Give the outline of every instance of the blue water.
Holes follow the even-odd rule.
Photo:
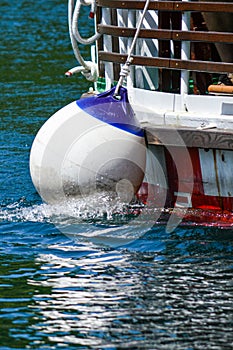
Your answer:
[[[91,241],[75,241],[62,233],[52,221],[54,212],[62,214],[57,209],[42,203],[32,184],[29,173],[29,153],[34,136],[46,119],[58,109],[79,97],[82,92],[87,91],[89,85],[81,75],[69,80],[64,77],[64,71],[76,65],[68,38],[66,2],[61,0],[11,1],[2,0],[0,6],[1,11],[0,70],[1,97],[0,152],[1,175],[0,188],[0,349],[160,349],[233,349],[233,231],[207,228],[179,228],[168,234],[164,227],[158,225],[124,247],[114,248],[94,245]],[[84,16],[82,28],[84,34],[88,36],[91,32],[87,17]],[[99,229],[90,222],[84,222],[77,229],[88,230],[90,226]],[[83,48],[83,54],[88,56],[88,48]]]

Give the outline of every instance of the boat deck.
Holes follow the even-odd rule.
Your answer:
[[[151,0],[147,13],[144,19],[133,58],[130,76],[127,81],[130,101],[139,120],[148,131],[148,141],[153,143],[157,142],[155,137],[151,137],[151,130],[161,133],[171,133],[175,127],[187,143],[193,146],[231,148],[231,141],[233,128],[233,1],[157,1]],[[126,61],[128,51],[136,30],[137,23],[146,2],[130,0],[121,1],[97,0],[97,31],[103,35],[98,43],[98,58],[100,74],[105,80],[107,90],[118,80],[121,65]],[[221,79],[226,82],[230,85],[219,83]]]

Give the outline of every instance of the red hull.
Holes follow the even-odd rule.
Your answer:
[[[167,185],[165,189],[158,181],[158,178],[153,181],[143,183],[138,193],[138,198],[144,203],[155,208],[180,208],[175,215],[182,216],[182,223],[197,225],[231,227],[233,226],[233,199],[230,186],[228,186],[228,196],[223,196],[227,184],[231,183],[229,176],[232,176],[232,187],[233,185],[233,173],[230,172],[232,165],[229,161],[229,156],[226,151],[179,147],[170,147],[170,149],[160,145],[159,156],[158,158],[158,146],[152,146],[152,152],[161,165]],[[162,148],[162,158],[161,155],[161,146]],[[154,171],[150,168],[149,171]]]

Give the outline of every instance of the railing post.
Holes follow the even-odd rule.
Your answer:
[[[105,62],[105,76],[106,90],[110,89],[113,79],[113,63],[109,62]],[[102,18],[102,23],[105,25],[110,25],[111,23],[111,9],[109,8],[103,8],[102,11],[103,11]],[[103,50],[106,52],[112,52],[112,39],[110,36],[106,35],[104,35],[103,40]]]
[[[117,9],[117,23],[119,27],[127,27],[128,17],[128,11],[124,9]],[[123,38],[119,37],[119,52],[124,54],[127,50],[127,38]]]
[[[180,91],[180,92],[184,99],[184,97],[187,93],[188,95],[189,83],[189,71],[187,70],[182,70],[181,72]],[[190,42],[188,41],[182,41],[181,46],[181,59],[184,60],[189,60],[190,58]],[[190,12],[186,11],[182,13],[182,23],[181,27],[182,31],[189,31],[190,29]],[[185,106],[183,102],[183,106],[185,109]],[[188,0],[182,0],[185,1],[190,1]]]
[[[129,10],[128,13],[128,28],[134,28],[136,25],[136,15],[135,10]],[[136,67],[132,66],[130,68],[130,74],[127,78],[127,87],[129,88],[133,87],[135,80],[135,68]],[[127,47],[127,51],[128,53],[132,44],[133,38],[128,38]]]

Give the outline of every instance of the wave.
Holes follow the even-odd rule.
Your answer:
[[[114,246],[127,243],[131,241],[139,238],[153,226],[155,222],[153,213],[145,209],[144,206],[137,202],[129,204],[122,202],[117,198],[112,197],[107,193],[96,193],[86,197],[68,199],[64,202],[49,204],[43,203],[31,205],[25,199],[21,199],[13,203],[9,203],[0,207],[0,222],[26,222],[49,223],[53,224],[64,234],[75,240],[91,240],[96,243],[104,244]]]

